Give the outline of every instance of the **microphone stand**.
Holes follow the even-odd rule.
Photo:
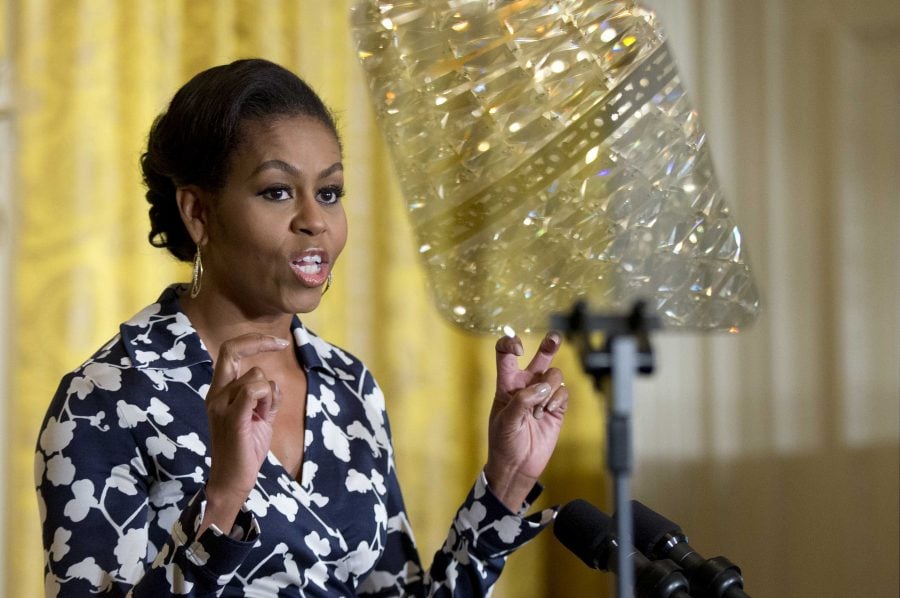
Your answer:
[[[615,496],[615,521],[617,537],[621,546],[633,546],[633,541],[630,482],[633,462],[631,424],[634,379],[636,374],[650,375],[653,370],[653,355],[649,340],[649,330],[661,328],[659,318],[645,314],[645,303],[637,301],[629,315],[609,315],[589,314],[585,302],[578,302],[569,315],[553,315],[551,319],[553,328],[561,331],[577,345],[583,370],[593,378],[595,389],[609,397],[607,421],[607,465],[614,482]],[[633,594],[635,572],[630,552],[621,549],[617,553],[617,597],[630,598]],[[597,333],[603,333],[603,344],[596,343]]]

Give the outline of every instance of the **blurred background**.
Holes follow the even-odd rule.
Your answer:
[[[659,370],[639,383],[635,400],[635,497],[680,523],[703,556],[724,555],[742,567],[748,593],[754,596],[896,597],[900,591],[900,169],[900,4],[894,0],[653,0],[688,89],[708,131],[717,172],[745,240],[766,307],[755,326],[735,336],[662,332],[654,338]],[[0,0],[0,330],[0,426],[0,572],[6,597],[42,595],[42,553],[32,477],[33,449],[41,419],[61,375],[77,366],[170,282],[189,279],[188,269],[147,243],[147,216],[137,163],[151,123],[177,88],[198,70],[241,57],[262,56],[293,69],[313,85],[338,114],[346,153],[350,238],[331,291],[307,325],[366,360],[384,389],[392,421],[400,477],[424,562],[441,544],[452,516],[483,462],[493,378],[493,339],[463,334],[441,320],[431,305],[387,152],[374,121],[347,24],[351,0]],[[560,358],[572,388],[570,411],[539,507],[584,497],[609,512],[613,511],[604,463],[603,400],[595,394],[570,348]],[[611,596],[611,576],[589,570],[546,534],[513,555],[495,597]],[[527,337],[525,350],[532,351],[540,339]]]

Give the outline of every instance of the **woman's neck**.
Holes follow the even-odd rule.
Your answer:
[[[182,309],[199,335],[214,361],[216,360],[221,344],[228,340],[245,334],[254,333],[262,334],[290,340],[293,314],[280,314],[263,316],[246,314],[239,306],[213,293],[201,293],[195,298],[190,297],[189,292],[184,292],[179,298]]]

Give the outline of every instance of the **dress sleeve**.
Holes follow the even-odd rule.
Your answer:
[[[203,516],[206,501],[202,489],[188,499],[166,505],[171,493],[160,491],[167,484],[181,485],[184,480],[159,478],[148,474],[148,461],[131,429],[134,418],[150,418],[154,415],[120,399],[113,376],[96,376],[99,367],[94,367],[94,375],[74,373],[64,377],[42,426],[35,456],[35,476],[43,530],[45,587],[47,596],[112,596],[217,595],[252,548],[260,530],[250,512],[243,512],[228,535],[210,528],[198,539],[195,535]],[[161,542],[159,550],[150,539],[151,529],[169,537]]]
[[[389,516],[385,552],[373,571],[360,587],[359,596],[393,596],[466,597],[487,596],[499,577],[509,554],[532,539],[555,518],[555,509],[547,509],[527,517],[523,515],[543,489],[537,484],[518,513],[512,513],[491,493],[483,473],[478,478],[455,517],[442,547],[436,552],[430,569],[426,571],[422,569],[396,477],[392,474],[387,507]]]

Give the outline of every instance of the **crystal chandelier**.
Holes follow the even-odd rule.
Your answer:
[[[736,331],[756,318],[761,305],[740,232],[733,220],[714,172],[706,134],[686,94],[655,14],[632,1],[574,0],[362,0],[350,14],[359,59],[365,71],[377,119],[390,148],[436,306],[447,319],[468,330],[495,332],[509,326],[518,331],[545,328],[549,314],[568,310],[579,298],[605,309],[622,309],[642,297],[667,326]]]

